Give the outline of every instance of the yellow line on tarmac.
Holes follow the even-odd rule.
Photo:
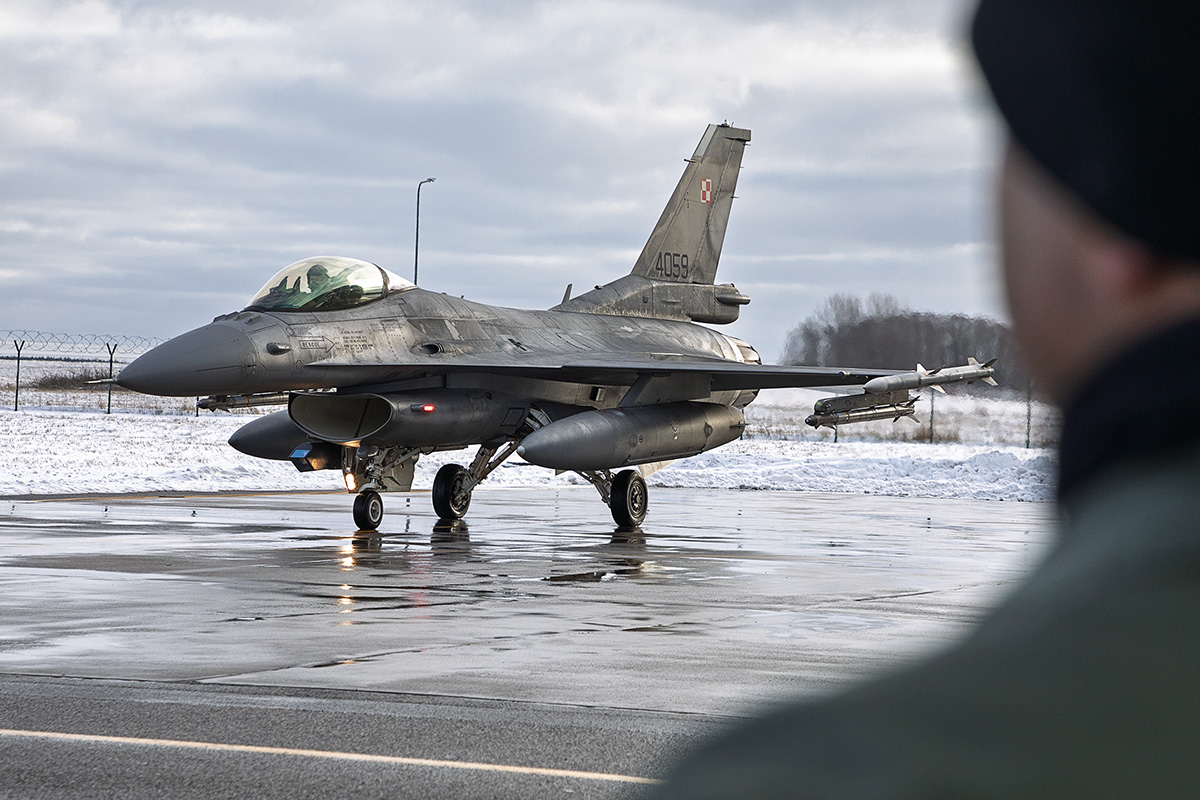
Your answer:
[[[197,750],[274,755],[284,755],[411,766],[421,766],[448,769],[459,769],[640,784],[659,784],[660,780],[616,774],[508,765],[343,752],[163,739],[63,733],[59,732],[0,729],[0,736],[29,738],[88,743],[103,743],[166,747]]]

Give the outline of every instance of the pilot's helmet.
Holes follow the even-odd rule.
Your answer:
[[[309,268],[307,272],[307,281],[311,291],[318,287],[326,286],[329,282],[329,277],[327,269],[322,264],[316,264]]]

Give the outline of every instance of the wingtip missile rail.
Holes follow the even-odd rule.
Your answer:
[[[875,378],[862,385],[865,392],[876,395],[931,386],[940,391],[945,391],[940,387],[945,384],[981,380],[993,386],[997,385],[993,377],[995,358],[982,364],[972,357],[965,366],[939,368],[934,370],[927,370],[918,363],[916,371]]]

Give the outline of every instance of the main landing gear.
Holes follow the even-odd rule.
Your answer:
[[[648,508],[648,489],[645,480],[637,470],[629,469],[613,475],[608,470],[584,472],[579,473],[594,486],[610,509],[614,520],[619,527],[629,529],[637,528],[644,521]],[[451,520],[463,518],[470,506],[472,490],[480,481],[473,479],[472,470],[457,464],[447,464],[440,468],[434,479],[432,495],[434,508],[440,519]]]
[[[474,484],[467,469],[457,464],[446,464],[441,467],[435,476],[432,492],[432,500],[435,511],[442,520],[461,519],[466,513],[470,505],[472,492]]]
[[[612,481],[610,492],[609,505],[614,520],[620,528],[636,528],[644,521],[648,508],[648,490],[644,478],[635,470],[630,469],[619,472]]]
[[[582,471],[578,473],[596,488],[604,502],[609,506],[614,522],[622,529],[635,529],[644,521],[648,508],[648,490],[645,480],[637,470],[628,469],[613,475],[610,470]]]

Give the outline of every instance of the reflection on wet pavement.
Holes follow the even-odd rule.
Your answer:
[[[644,530],[613,530],[590,488],[477,491],[468,521],[438,521],[421,495],[404,505],[393,498],[379,534],[353,532],[347,496],[273,495],[6,501],[0,514],[0,671],[386,690],[673,710],[735,711],[774,695],[821,691],[948,640],[1033,564],[1045,544],[1046,505],[767,492],[659,490]]]

